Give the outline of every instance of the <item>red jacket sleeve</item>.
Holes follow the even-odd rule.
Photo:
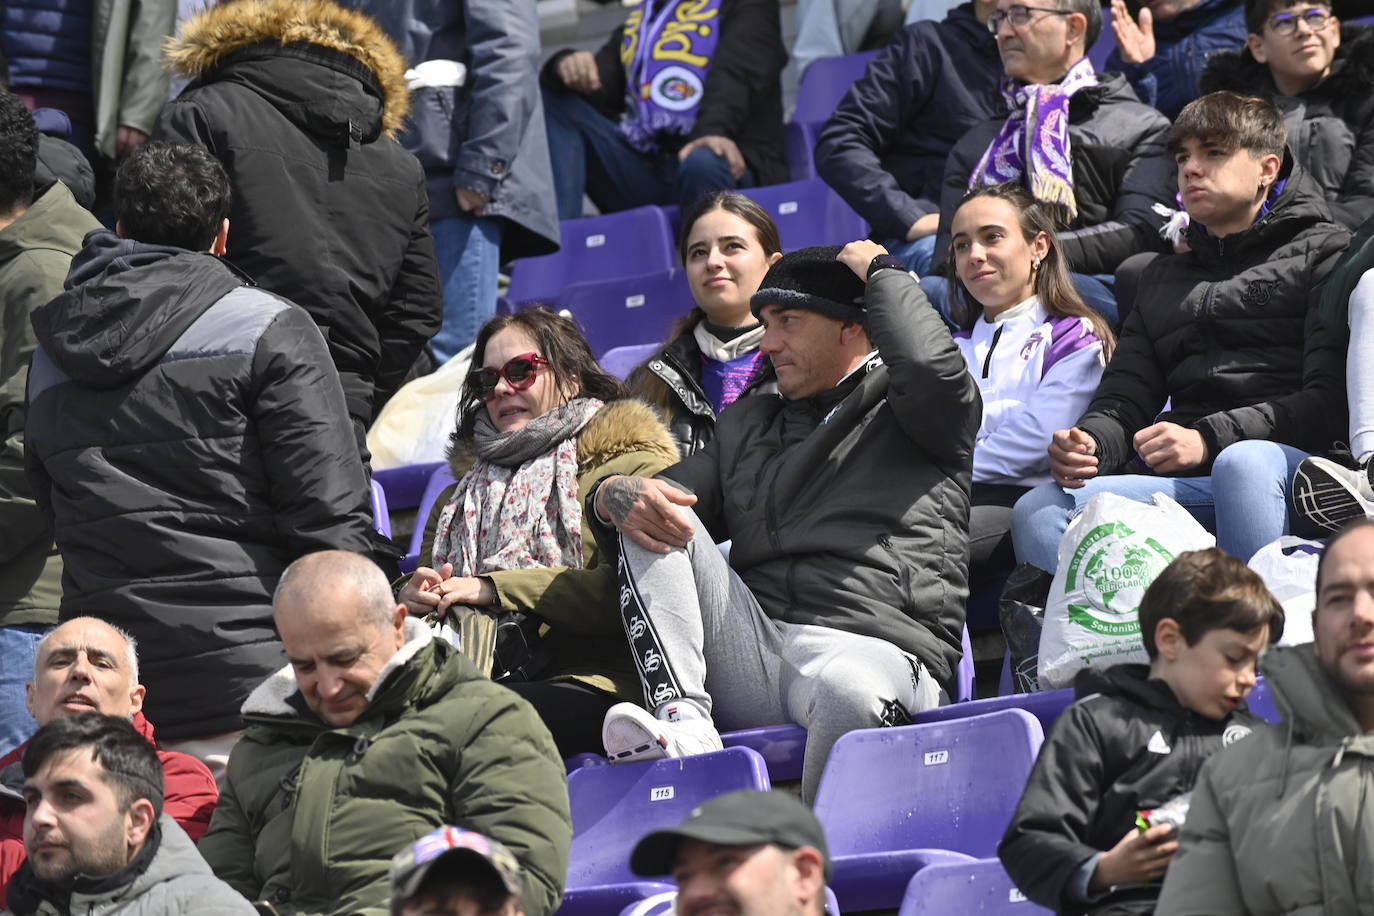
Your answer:
[[[219,795],[218,787],[208,768],[200,761],[186,754],[159,750],[158,755],[163,765],[165,788],[164,809],[183,829],[197,843],[207,829]]]

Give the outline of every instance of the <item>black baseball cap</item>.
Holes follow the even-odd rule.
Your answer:
[[[822,827],[812,811],[792,795],[777,791],[741,790],[718,796],[694,809],[679,827],[652,832],[640,840],[631,854],[630,867],[638,875],[648,877],[668,874],[672,869],[680,842],[685,839],[726,846],[745,846],[768,843],[791,849],[810,846],[821,851],[827,881],[831,873],[831,861]]]

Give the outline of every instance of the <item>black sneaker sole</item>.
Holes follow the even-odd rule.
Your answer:
[[[1351,487],[1349,483],[1333,475],[1314,462],[1308,460],[1301,463],[1295,473],[1293,481],[1293,500],[1295,512],[1312,524],[1328,532],[1336,532],[1352,521],[1367,517],[1366,503]]]

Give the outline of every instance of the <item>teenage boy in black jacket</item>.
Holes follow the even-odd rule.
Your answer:
[[[1118,665],[1104,670],[1084,669],[1074,683],[1079,700],[1062,714],[1044,743],[1017,810],[998,849],[1009,875],[1029,899],[1064,914],[1153,914],[1162,877],[1178,844],[1174,827],[1164,822],[1139,830],[1136,817],[1190,793],[1202,765],[1215,751],[1248,735],[1255,720],[1242,704],[1255,683],[1257,655],[1283,633],[1284,611],[1254,572],[1223,550],[1212,548],[1183,553],[1159,574],[1142,599],[1138,618],[1150,665]]]

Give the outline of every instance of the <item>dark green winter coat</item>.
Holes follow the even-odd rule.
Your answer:
[[[1359,916],[1374,915],[1374,733],[1363,733],[1349,705],[1316,658],[1311,644],[1270,650],[1260,664],[1284,718],[1281,724],[1257,728],[1251,737],[1216,754],[1202,769],[1177,851],[1167,873],[1157,911],[1162,916]]]
[[[218,876],[251,900],[270,903],[280,915],[390,916],[388,870],[390,858],[405,845],[443,824],[479,831],[507,845],[525,870],[525,916],[551,916],[560,901],[572,838],[565,772],[548,731],[530,706],[512,692],[481,677],[469,662],[417,620],[406,623],[408,641],[381,672],[368,706],[351,726],[331,728],[306,707],[289,666],[267,679],[244,703],[245,730],[229,761],[227,776],[211,826],[198,847]]]
[[[57,181],[39,192],[26,212],[0,232],[0,386],[0,532],[0,626],[56,624],[61,596],[62,562],[54,543],[50,516],[38,509],[24,467],[25,392],[29,361],[36,344],[29,313],[61,293],[74,254],[80,250],[85,234],[101,227],[94,217],[76,203],[66,186]]]

